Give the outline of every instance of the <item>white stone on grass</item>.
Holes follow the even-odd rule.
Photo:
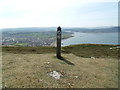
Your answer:
[[[109,48],[112,49],[114,48]]]
[[[44,64],[50,64],[50,62],[44,62]]]
[[[52,77],[56,79],[60,79],[61,73],[60,73],[56,71],[52,71],[54,72],[51,72],[48,74]]]
[[[95,57],[91,57],[91,59],[95,59]]]
[[[78,76],[75,76],[75,78],[78,78]]]

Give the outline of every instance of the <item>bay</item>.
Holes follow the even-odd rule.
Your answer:
[[[88,33],[74,32],[73,37],[63,40],[62,41],[62,46],[65,46],[77,44],[112,44],[116,45],[116,44],[120,44],[120,43],[118,43],[118,32],[110,33]]]

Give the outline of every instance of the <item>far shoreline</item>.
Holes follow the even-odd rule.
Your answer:
[[[71,36],[66,38],[62,38],[62,40],[60,41],[65,40],[73,37],[75,37],[71,35]],[[50,46],[55,46],[56,48],[56,43],[58,42],[54,41],[53,44],[52,42]],[[62,44],[62,43],[61,42],[61,44]]]

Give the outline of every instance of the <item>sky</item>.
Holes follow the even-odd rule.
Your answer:
[[[120,0],[0,0],[0,28],[7,28],[26,27],[55,27],[59,26],[64,27],[92,27],[111,26],[117,26],[118,24],[118,1]]]

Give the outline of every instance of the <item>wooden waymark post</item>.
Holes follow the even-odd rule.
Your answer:
[[[60,59],[61,57],[61,28],[60,25],[57,29],[57,53],[56,51],[57,55],[57,58]]]

